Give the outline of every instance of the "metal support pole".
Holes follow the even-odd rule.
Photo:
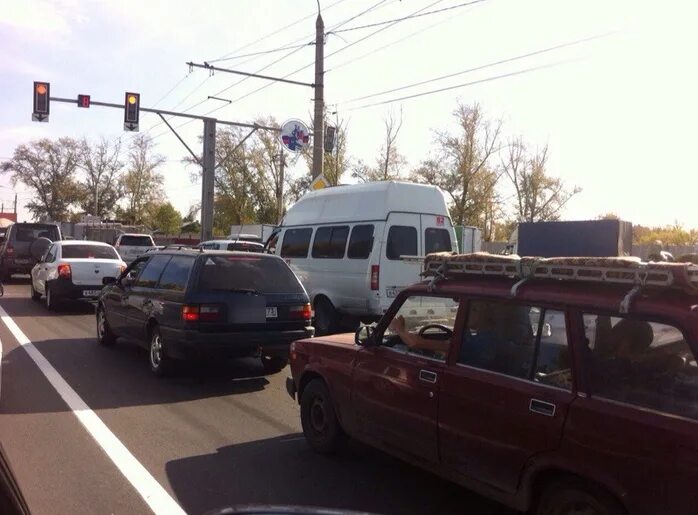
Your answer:
[[[324,23],[321,14],[318,13],[316,24],[315,67],[314,107],[313,136],[313,153],[312,174],[313,180],[323,173],[323,164],[324,158],[323,154],[324,116]]]
[[[277,190],[277,223],[280,225],[283,217],[283,199],[284,191],[285,169],[285,155],[282,150],[279,155],[279,182]]]
[[[204,120],[203,149],[203,158],[201,220],[201,242],[213,239],[214,194],[215,162],[216,128],[216,120],[208,118]]]

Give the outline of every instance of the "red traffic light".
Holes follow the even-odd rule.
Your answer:
[[[89,108],[90,106],[90,95],[83,95],[79,94],[77,99],[77,103],[78,107],[85,108]]]
[[[34,82],[33,103],[33,115],[49,115],[50,88],[50,84],[47,82]]]

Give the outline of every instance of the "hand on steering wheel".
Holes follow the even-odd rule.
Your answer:
[[[427,324],[421,328],[418,332],[419,336],[423,336],[426,331],[430,329],[438,329],[442,331],[446,336],[450,338],[453,334],[453,330],[441,324]]]

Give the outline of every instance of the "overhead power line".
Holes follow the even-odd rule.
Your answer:
[[[328,33],[338,34],[350,31],[365,29],[388,24],[390,23],[408,20],[439,13],[475,4],[487,1],[485,0],[475,0],[435,10],[407,16],[390,20],[383,21],[365,25],[347,28],[339,30],[334,30]]]
[[[393,26],[401,21],[401,20],[391,22],[391,24],[384,26],[362,38],[346,45],[335,51],[324,57],[328,58],[349,48]],[[235,103],[261,91],[275,84],[273,81],[241,96],[232,100],[231,104]],[[314,61],[313,61],[283,76],[284,79],[289,77],[314,65]],[[444,0],[437,0],[411,14],[416,14],[425,10],[443,1]],[[213,110],[221,109],[228,106],[221,106]]]
[[[603,33],[605,34],[596,35],[552,46],[511,57],[460,71],[428,79],[366,95],[356,97],[346,101],[337,102],[337,104],[346,104],[391,93],[435,82],[488,68],[542,54],[592,41],[613,34],[611,33]]]
[[[211,61],[207,61],[208,64],[212,64],[216,62],[224,61],[243,58],[270,54],[292,49],[302,48],[308,46],[314,45],[314,42],[309,42],[309,43],[297,45],[289,45],[271,49],[255,52],[244,54],[235,55],[224,59],[218,59]]]
[[[314,10],[312,12],[302,17],[297,19],[282,27],[274,29],[274,30],[262,36],[251,42],[239,47],[236,49],[218,58],[206,61],[210,63],[213,63],[230,59],[242,57],[243,56],[233,56],[238,52],[248,48],[262,41],[280,33],[289,28],[296,25],[301,22],[313,17],[318,13]],[[338,0],[330,5],[325,7],[323,11],[326,11],[347,0]]]
[[[382,105],[398,102],[411,99],[443,92],[492,81],[524,74],[543,69],[553,67],[573,61],[572,59],[564,60],[528,68],[473,81],[456,85],[418,93],[406,96],[368,104],[348,109],[350,111],[354,111],[372,107]]]

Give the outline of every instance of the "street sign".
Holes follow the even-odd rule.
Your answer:
[[[134,93],[126,92],[124,106],[124,130],[131,131],[139,131],[139,118],[140,94]]]
[[[280,134],[280,139],[283,145],[291,152],[298,153],[308,146],[310,139],[308,127],[301,121],[296,119],[292,119],[282,123]]]
[[[32,121],[44,122],[48,122],[49,118],[50,102],[50,83],[46,82],[36,82],[35,80],[33,91],[33,106]]]
[[[77,98],[77,103],[78,107],[83,108],[89,108],[90,106],[90,97],[89,95],[85,95],[79,94]]]
[[[312,181],[310,185],[310,189],[314,191],[326,188],[330,186],[329,182],[327,180],[324,176],[325,175],[320,175],[317,177]]]
[[[330,126],[328,125],[325,130],[324,143],[324,151],[327,153],[332,153],[335,147],[336,129],[334,126]]]

